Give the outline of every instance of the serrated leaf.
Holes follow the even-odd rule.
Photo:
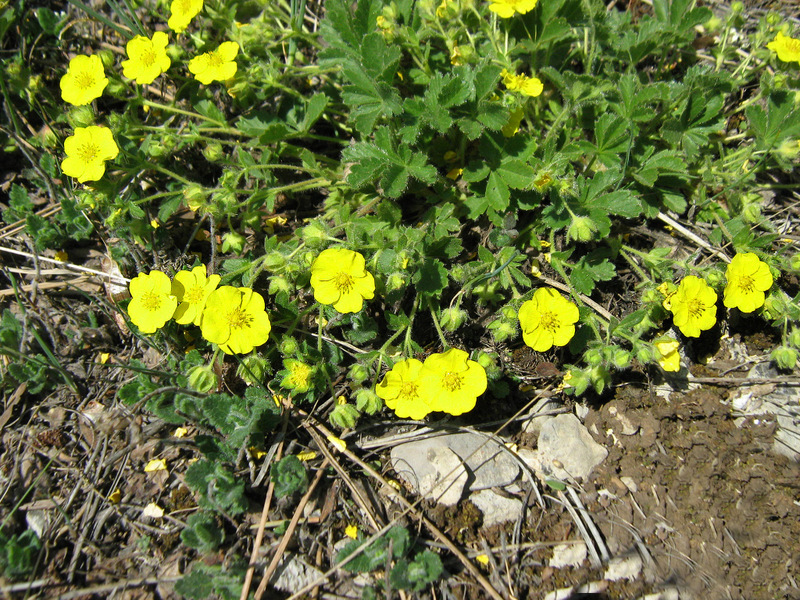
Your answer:
[[[489,205],[494,211],[503,211],[508,207],[510,199],[510,190],[500,174],[493,170],[489,175],[487,182],[485,195]]]
[[[508,187],[515,189],[524,189],[532,186],[534,177],[536,173],[532,167],[522,161],[514,159],[505,160],[496,168],[495,173],[505,182]]]
[[[426,258],[415,273],[412,279],[419,293],[433,295],[440,293],[447,285],[447,272],[442,263],[437,259]]]

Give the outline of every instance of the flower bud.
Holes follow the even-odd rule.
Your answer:
[[[297,340],[293,336],[285,335],[281,338],[279,349],[282,355],[287,356],[292,356],[296,354],[298,350],[299,346]]]
[[[478,296],[480,302],[487,304],[493,304],[498,302],[502,299],[501,295],[497,293],[500,283],[496,281],[489,282],[485,281],[474,286],[473,293]]]
[[[790,268],[795,271],[800,271],[800,253],[795,253],[790,259]]]
[[[595,390],[599,394],[601,394],[611,382],[611,376],[607,368],[601,365],[592,368],[589,373],[589,378]]]
[[[328,420],[333,425],[341,429],[352,429],[356,424],[360,415],[359,410],[354,406],[350,404],[338,404],[331,413]]]
[[[611,362],[614,366],[616,368],[621,370],[629,367],[631,363],[632,357],[631,353],[626,350],[622,349],[617,349],[613,354],[611,358]]]
[[[797,360],[797,350],[785,346],[781,346],[772,351],[771,356],[771,360],[776,364],[779,369],[791,370],[795,367]]]
[[[800,348],[800,328],[793,328],[790,333],[788,337],[788,343],[795,348]]]
[[[245,247],[246,239],[244,236],[236,232],[229,232],[223,235],[222,251],[223,253],[232,252],[235,254],[241,254]]]
[[[580,369],[571,368],[564,376],[563,381],[564,390],[577,396],[582,395],[588,388],[590,381],[589,377],[585,371]]]
[[[593,240],[598,230],[597,226],[595,223],[589,216],[575,216],[567,231],[567,238],[580,242],[587,242]]]
[[[406,285],[406,280],[405,276],[401,273],[393,273],[388,277],[386,285],[388,291],[394,291],[403,289]]]
[[[113,69],[115,62],[115,57],[114,53],[109,50],[101,50],[97,52],[97,53],[103,65],[104,69]]]
[[[210,142],[203,148],[203,154],[206,159],[210,162],[214,163],[220,161],[224,156],[224,151],[221,143],[217,142]]]
[[[249,385],[255,385],[264,381],[269,371],[269,362],[264,358],[255,354],[251,354],[242,358],[236,372],[243,381]]]
[[[725,277],[722,271],[716,269],[712,269],[706,273],[705,279],[708,284],[713,288],[719,288],[724,286],[726,281]]]
[[[207,365],[196,366],[191,369],[188,374],[188,385],[190,389],[202,393],[209,393],[217,388],[219,383],[218,378],[211,367]]]
[[[501,342],[516,336],[517,330],[515,324],[501,319],[497,319],[488,325],[488,329],[490,330],[495,341]]]
[[[350,380],[356,383],[361,383],[367,379],[370,375],[370,371],[367,367],[360,363],[355,363],[349,368],[348,376]]]
[[[276,250],[264,256],[263,263],[265,269],[274,272],[278,272],[283,269],[287,262],[285,256]]]
[[[732,2],[730,6],[730,9],[733,14],[740,14],[743,12],[744,8],[744,4],[741,0],[737,0],[733,2]]]
[[[355,396],[357,409],[363,413],[370,415],[377,413],[383,406],[383,402],[372,389],[362,388],[357,391]]]
[[[184,189],[183,194],[184,201],[191,210],[196,211],[204,204],[207,198],[208,194],[202,186],[193,183],[189,185]]]
[[[497,362],[497,354],[493,352],[489,353],[484,351],[478,351],[476,358],[476,362],[483,367],[489,380],[495,380],[503,373]]]
[[[599,366],[603,361],[603,354],[601,350],[594,348],[587,350],[584,354],[584,359],[586,363],[592,367]]]
[[[440,325],[445,331],[452,332],[456,331],[465,321],[467,317],[467,312],[458,307],[453,307],[442,310],[440,318]]]
[[[328,233],[325,227],[320,223],[316,221],[313,221],[300,230],[300,236],[305,242],[307,246],[312,248],[321,246],[325,244],[328,238]]]
[[[774,27],[780,24],[783,18],[778,14],[774,12],[769,12],[766,17],[767,24]]]
[[[78,106],[71,109],[68,114],[67,119],[70,125],[74,128],[83,127],[87,127],[94,124],[95,120],[95,116],[93,111],[90,106]]]
[[[290,283],[285,276],[277,275],[269,278],[270,284],[269,282],[268,293],[271,295],[276,295],[282,292],[287,294],[291,292],[292,287]]]
[[[712,16],[704,25],[704,29],[709,33],[714,33],[720,30],[723,25],[723,20],[716,16]]]
[[[653,362],[657,359],[657,352],[654,348],[647,346],[643,344],[637,344],[635,350],[635,354],[636,358],[639,362],[643,364],[647,364]]]

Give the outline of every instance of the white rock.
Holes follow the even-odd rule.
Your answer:
[[[513,456],[497,441],[482,435],[467,432],[440,437],[448,447],[465,461],[467,470],[475,478],[469,485],[470,490],[475,491],[497,487],[503,487],[510,484],[518,477],[520,468]]]
[[[581,565],[587,557],[587,551],[586,544],[580,540],[580,542],[561,544],[554,547],[552,557],[549,561],[549,566],[553,568],[576,567]]]
[[[483,514],[483,527],[489,527],[509,521],[515,521],[521,517],[523,510],[523,505],[522,501],[516,498],[509,498],[502,496],[491,490],[482,490],[469,496],[469,498]]]
[[[628,580],[633,580],[638,576],[642,569],[643,564],[642,560],[638,554],[634,554],[624,557],[616,557],[610,560],[607,568],[604,574],[604,578],[609,581]]]
[[[283,561],[278,567],[276,571],[277,578],[273,580],[273,585],[278,589],[285,592],[293,592],[303,588],[312,583],[318,580],[322,580],[322,571],[307,563],[303,559],[296,555],[292,555],[288,559]]]
[[[543,425],[538,438],[538,446],[539,460],[545,476],[565,480],[572,478],[588,478],[591,470],[602,462],[609,453],[604,447],[594,441],[585,426],[573,414],[563,414],[555,417]]]
[[[468,475],[461,458],[440,442],[436,443],[437,438],[395,446],[391,452],[392,466],[397,475],[417,490],[420,495],[448,506],[454,505],[460,500],[468,480]]]

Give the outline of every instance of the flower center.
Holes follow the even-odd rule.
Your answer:
[[[151,48],[144,51],[140,56],[140,60],[143,65],[147,67],[151,67],[156,61],[156,52]]]
[[[83,71],[76,74],[75,80],[77,87],[84,89],[88,89],[92,88],[95,84],[95,77],[91,72]]]
[[[752,276],[748,275],[744,275],[739,277],[738,287],[745,293],[753,293],[755,290],[755,282]]]
[[[79,147],[78,154],[81,160],[87,163],[97,160],[98,156],[100,150],[98,145],[93,142],[88,142]]]
[[[689,315],[694,318],[697,319],[701,317],[704,311],[704,307],[701,301],[696,298],[692,298],[687,303]]]
[[[399,395],[404,398],[410,400],[418,398],[419,394],[418,391],[418,385],[414,382],[404,382],[401,388]]]
[[[785,40],[785,42],[787,49],[793,52],[800,52],[800,40],[792,38]]]
[[[160,295],[152,291],[143,294],[142,299],[142,305],[146,310],[150,311],[154,311],[158,310],[161,304],[161,299]]]
[[[295,387],[298,388],[304,387],[308,385],[308,380],[312,369],[309,366],[302,363],[295,363],[291,365],[290,372],[290,384]]]
[[[218,68],[222,66],[224,62],[223,58],[215,51],[211,51],[209,54],[209,64],[211,67]]]
[[[242,329],[248,327],[252,321],[252,317],[247,312],[240,308],[236,308],[228,314],[228,321],[231,329]]]
[[[335,286],[340,293],[345,294],[349,293],[352,289],[354,285],[354,278],[349,274],[345,272],[340,272],[336,277],[334,281]]]
[[[457,373],[451,372],[446,372],[442,379],[442,386],[449,392],[454,392],[458,390],[462,387],[463,383],[463,377]]]
[[[202,287],[195,285],[187,290],[184,296],[183,301],[189,304],[197,304],[201,302],[204,295],[204,291]]]
[[[181,13],[185,14],[190,12],[191,6],[191,0],[179,0],[175,4],[175,13]]]
[[[551,332],[555,332],[559,327],[559,321],[558,317],[554,312],[546,311],[542,313],[540,320],[540,326],[546,330]]]

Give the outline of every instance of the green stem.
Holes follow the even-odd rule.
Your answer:
[[[431,299],[427,297],[427,303],[434,325],[441,342],[444,348],[450,347],[445,338],[432,303]]]

